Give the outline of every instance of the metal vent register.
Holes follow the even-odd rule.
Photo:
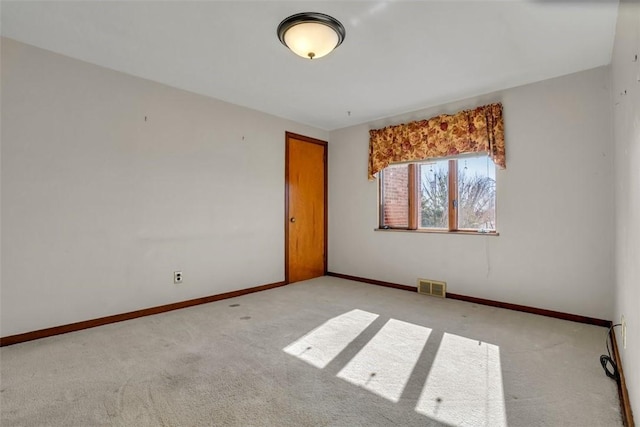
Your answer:
[[[439,297],[444,298],[446,297],[446,282],[426,279],[418,279],[418,293]]]

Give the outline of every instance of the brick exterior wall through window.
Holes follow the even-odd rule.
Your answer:
[[[384,171],[383,183],[384,211],[384,226],[395,227],[408,227],[409,204],[408,183],[409,174],[407,165],[388,166]]]

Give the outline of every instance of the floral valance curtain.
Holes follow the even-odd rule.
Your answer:
[[[442,115],[427,119],[370,131],[369,164],[369,179],[373,179],[375,174],[392,163],[414,161],[446,157],[469,153],[486,152],[500,168],[505,168],[505,149],[502,104],[496,103],[457,113],[453,115]]]

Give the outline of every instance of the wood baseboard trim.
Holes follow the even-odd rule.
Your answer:
[[[447,298],[491,306],[529,313],[576,322],[604,327],[610,327],[612,323],[608,320],[601,319],[578,315],[550,310],[527,306],[491,300],[456,294],[446,292]]]
[[[29,332],[3,337],[0,338],[0,347],[11,345],[57,335],[128,320],[175,310],[225,299],[227,299],[274,288],[286,285],[287,282],[283,281],[240,290],[178,302],[104,317]]]
[[[326,275],[329,276],[355,281],[376,285],[381,286],[404,290],[407,291],[417,292],[417,287],[415,287],[404,285],[388,282],[360,277],[331,272],[327,272]]]
[[[566,320],[605,327],[611,327],[611,321],[584,316],[560,312],[533,307],[474,297],[447,292],[445,297],[452,299],[490,306],[502,308]],[[417,292],[417,287],[415,287],[354,276],[331,272],[326,275],[334,277],[382,286],[410,291]]]
[[[624,427],[633,427],[635,426],[627,387],[623,369],[622,362],[618,348],[615,331],[611,331],[611,343],[614,361],[618,369],[620,379],[618,382],[618,390],[622,419]]]

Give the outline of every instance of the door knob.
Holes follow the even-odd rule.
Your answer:
[[[291,223],[295,223],[296,220],[295,217],[291,217],[290,220]]]

